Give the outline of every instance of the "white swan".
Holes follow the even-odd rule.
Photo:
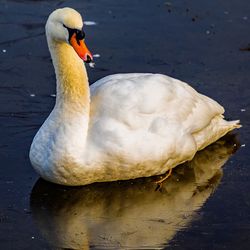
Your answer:
[[[240,128],[239,121],[226,122],[223,118],[224,109],[215,101],[198,93],[186,83],[161,74],[118,74],[105,77],[89,87],[86,70],[82,59],[86,62],[91,61],[92,57],[84,42],[83,22],[79,13],[70,8],[56,9],[49,17],[46,26],[46,36],[57,78],[57,94],[55,107],[36,135],[32,143],[30,151],[30,159],[33,166],[43,179],[56,183],[66,185],[83,185],[95,182],[110,181],[143,177],[162,174],[183,162],[191,160],[197,151],[202,149],[235,128]]]

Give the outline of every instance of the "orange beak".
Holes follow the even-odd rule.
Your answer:
[[[93,56],[92,55],[88,49],[83,39],[81,40],[77,40],[76,35],[77,34],[73,34],[71,38],[70,37],[70,42],[71,46],[72,46],[78,55],[84,62],[89,63],[93,60]]]

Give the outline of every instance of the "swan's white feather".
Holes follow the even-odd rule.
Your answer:
[[[215,141],[220,137],[237,126],[238,121],[229,123],[223,119],[222,115],[224,111],[223,107],[213,100],[197,92],[185,83],[170,77],[158,74],[134,74],[120,74],[107,76],[91,85],[91,108],[87,141],[87,145],[85,157],[85,164],[98,166],[102,168],[104,173],[108,172],[109,178],[124,179],[163,173],[169,169],[187,160],[191,160],[196,152]]]
[[[221,115],[224,111],[223,107],[211,99],[201,95],[185,83],[170,77],[158,74],[119,74],[106,77],[98,81],[91,86],[91,107],[89,133],[89,143],[93,143],[97,145],[101,144],[104,151],[111,152],[121,152],[125,155],[129,153],[130,158],[140,160],[146,157],[157,159],[168,152],[174,151],[177,145],[179,152],[185,147],[185,143],[189,142],[191,155],[198,150],[193,134],[205,128],[215,116]]]

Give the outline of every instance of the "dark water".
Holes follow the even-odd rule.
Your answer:
[[[220,1],[216,0],[204,1],[193,0],[187,1],[126,1],[47,1],[7,1],[0,0],[0,26],[1,30],[0,43],[0,155],[1,159],[0,176],[0,249],[105,249],[133,248],[137,249],[249,249],[250,241],[250,195],[249,146],[250,74],[250,53],[247,49],[250,43],[250,4],[249,0],[233,1]],[[29,146],[34,135],[50,112],[55,101],[55,77],[47,47],[44,32],[44,25],[49,14],[53,9],[69,5],[84,14],[84,20],[97,22],[96,26],[86,26],[87,43],[93,54],[100,54],[101,58],[96,58],[96,69],[88,68],[90,83],[110,73],[125,72],[158,72],[170,75],[188,82],[199,91],[219,101],[226,109],[226,118],[231,119],[240,119],[243,126],[237,133],[242,145],[232,157],[237,139],[228,137],[198,154],[190,164],[178,168],[160,192],[153,191],[155,187],[152,178],[119,183],[97,184],[79,188],[65,188],[39,181],[29,162],[28,156]]]

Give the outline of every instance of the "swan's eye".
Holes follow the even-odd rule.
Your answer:
[[[68,37],[69,42],[74,33],[76,36],[77,43],[79,43],[79,41],[84,39],[85,37],[85,33],[82,31],[84,30],[72,29],[68,27],[63,24],[63,26],[67,29],[69,33],[69,39]]]
[[[76,30],[76,39],[79,40],[83,40],[85,37],[85,33],[81,30]]]

